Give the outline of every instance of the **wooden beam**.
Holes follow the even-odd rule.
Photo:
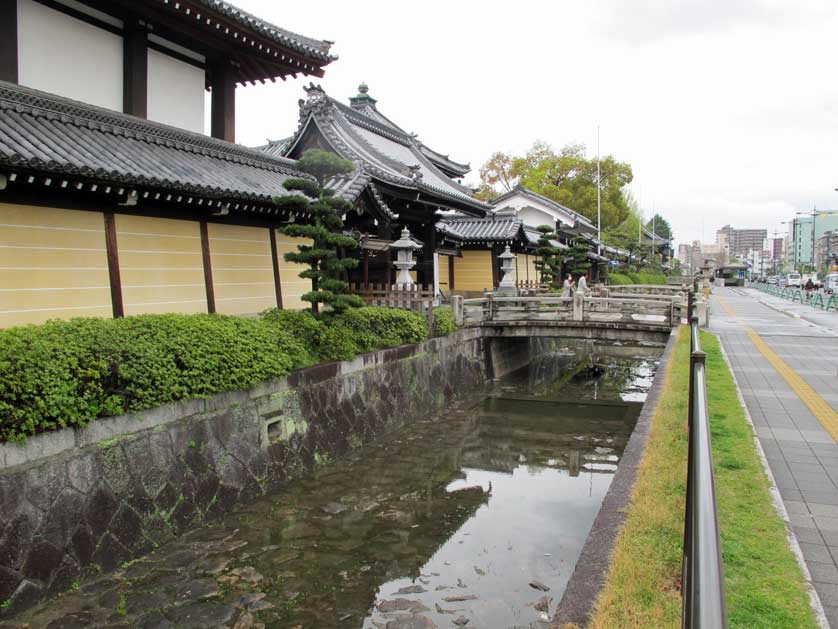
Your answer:
[[[235,76],[231,67],[226,63],[222,61],[212,67],[211,86],[212,84],[211,133],[212,137],[235,143]]]
[[[275,289],[277,308],[281,310],[283,307],[283,303],[280,272],[279,265],[278,250],[276,236],[276,229],[272,227],[269,228],[271,249],[273,266],[273,274]]]
[[[214,291],[214,287],[208,231],[208,225],[206,221],[200,221],[200,228],[202,256],[208,312],[213,315],[216,311],[216,307]]]
[[[18,83],[18,57],[17,0],[0,0],[0,80],[8,81],[14,83]]]
[[[113,212],[104,212],[104,223],[106,242],[106,248],[112,305],[112,310],[114,318],[119,318],[124,316],[124,307],[121,286],[121,279],[119,262],[117,237],[115,223],[115,218]]]
[[[455,283],[454,279],[455,275],[455,256],[448,256],[449,288],[449,293],[455,289]]]
[[[143,118],[147,117],[148,54],[147,29],[132,20],[125,23],[123,42],[123,112],[129,114]]]

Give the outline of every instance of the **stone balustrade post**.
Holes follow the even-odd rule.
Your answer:
[[[584,296],[578,292],[573,295],[573,321],[582,321],[584,316]]]
[[[459,327],[463,325],[464,317],[464,299],[462,295],[453,295],[451,299],[455,325]]]

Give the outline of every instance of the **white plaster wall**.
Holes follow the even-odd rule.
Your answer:
[[[526,226],[537,227],[544,225],[554,226],[556,218],[553,214],[530,207],[525,207],[519,210],[518,216]]]
[[[148,119],[199,133],[205,133],[204,117],[205,109],[205,75],[204,70],[169,56],[156,50],[148,49],[148,92],[147,113]]]
[[[30,0],[18,0],[18,72],[20,84],[121,112],[123,106],[123,48],[122,37],[109,32]]]

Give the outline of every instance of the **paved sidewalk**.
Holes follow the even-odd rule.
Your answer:
[[[767,296],[753,289],[715,288],[711,306],[711,330],[720,335],[767,458],[816,588],[831,626],[838,627],[838,444],[825,426],[834,426],[834,412],[838,405],[838,333],[802,319],[792,318],[761,303]],[[770,362],[748,334],[748,327],[786,364],[786,376],[797,374],[815,392],[808,395],[809,407],[800,396],[800,384],[795,388]],[[826,401],[817,417],[810,409],[812,397]],[[737,315],[732,317],[725,305]]]

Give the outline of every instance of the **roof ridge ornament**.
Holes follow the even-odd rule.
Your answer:
[[[376,111],[376,106],[377,100],[368,95],[369,87],[364,81],[358,87],[358,95],[349,98],[351,108],[356,110],[361,111],[367,107],[369,107]]]

